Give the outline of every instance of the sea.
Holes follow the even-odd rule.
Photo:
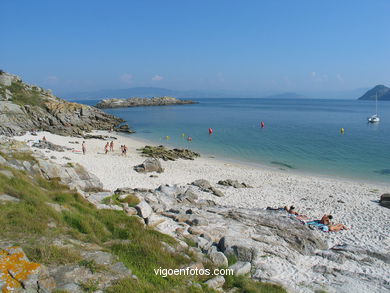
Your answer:
[[[382,120],[378,124],[367,124],[367,118],[375,112],[375,101],[310,99],[287,99],[205,98],[195,100],[200,104],[165,106],[105,109],[105,112],[121,117],[137,132],[131,136],[148,140],[155,143],[181,148],[189,148],[206,156],[287,170],[352,179],[390,183],[390,102],[378,101],[379,116]],[[98,101],[93,100],[77,101],[94,106]],[[260,127],[263,120],[265,127]],[[209,128],[214,132],[209,135]],[[188,137],[192,137],[192,141],[188,141]]]

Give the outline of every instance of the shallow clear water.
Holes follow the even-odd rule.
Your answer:
[[[381,119],[379,124],[367,124],[367,119],[375,110],[375,103],[371,101],[341,100],[322,100],[306,99],[294,100],[240,99],[199,99],[200,104],[193,105],[108,109],[107,112],[124,118],[137,132],[134,136],[179,147],[187,147],[206,154],[255,163],[267,164],[282,168],[292,168],[306,172],[386,182],[390,182],[390,102],[380,102],[378,106]],[[188,142],[182,135],[183,133],[192,137],[194,141]],[[210,126],[215,131],[211,136],[207,133]],[[265,128],[260,127],[260,121],[265,121]],[[343,126],[345,134],[339,133]],[[170,139],[166,140],[167,135]]]

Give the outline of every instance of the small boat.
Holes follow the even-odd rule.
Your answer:
[[[377,93],[376,95],[376,114],[375,114],[370,117],[366,119],[368,119],[368,123],[376,123],[380,122],[380,119],[377,113],[378,113],[377,108]]]
[[[380,119],[378,115],[376,114],[368,118],[368,122],[371,123],[376,123],[380,122]]]

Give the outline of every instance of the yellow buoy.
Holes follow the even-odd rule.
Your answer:
[[[340,131],[341,134],[344,134],[345,131],[344,128],[341,128]]]

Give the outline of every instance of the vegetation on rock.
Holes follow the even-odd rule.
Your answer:
[[[199,157],[200,157],[200,154],[187,149],[167,149],[163,146],[161,145],[156,147],[152,146],[146,146],[140,149],[138,149],[142,154],[143,156],[147,157],[160,158],[164,160],[164,161],[168,161],[169,160],[174,161],[179,158],[189,160],[194,160],[194,158]]]

